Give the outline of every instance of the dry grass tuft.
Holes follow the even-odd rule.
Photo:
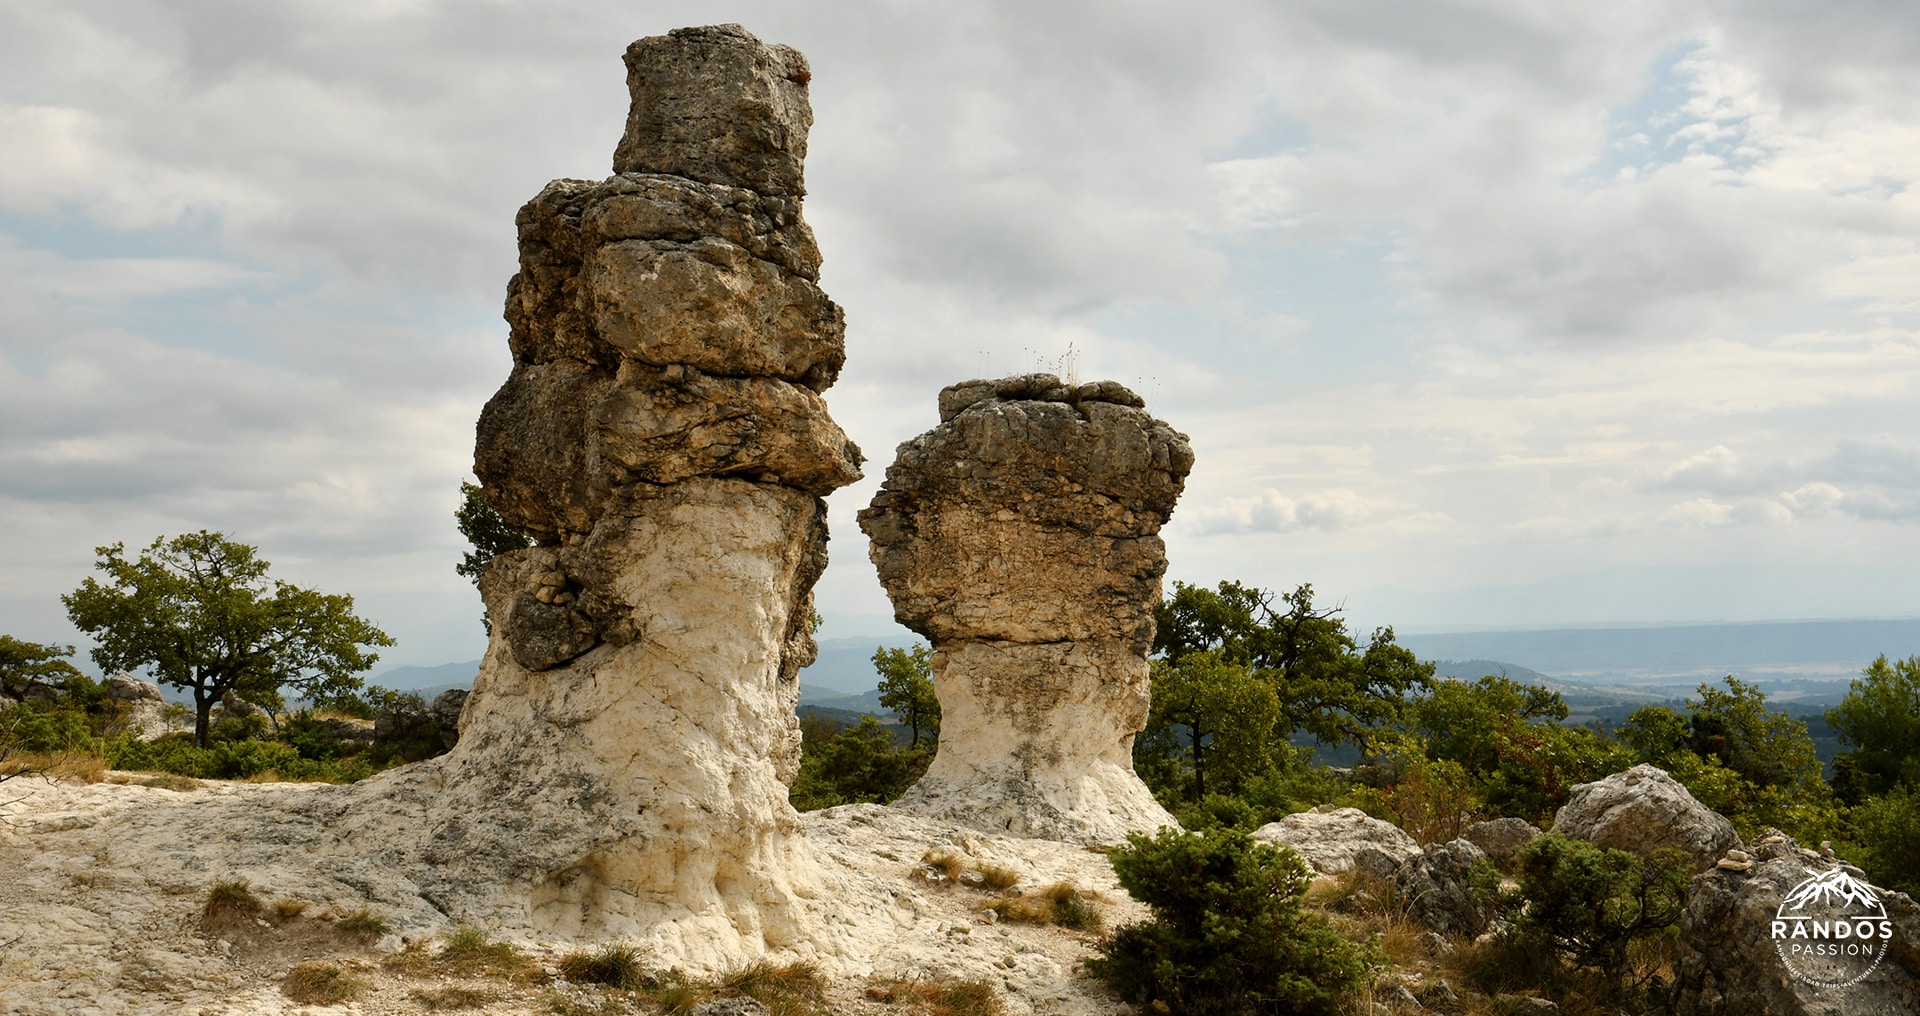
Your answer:
[[[306,901],[290,898],[280,900],[274,903],[271,908],[271,915],[278,922],[290,921],[299,917],[310,907]]]
[[[570,952],[559,961],[559,973],[565,979],[571,982],[597,984],[616,988],[629,989],[645,987],[647,981],[638,952],[628,946],[608,945],[592,952]]]
[[[203,923],[211,924],[229,924],[239,922],[249,922],[260,914],[264,904],[250,889],[248,881],[242,880],[224,880],[215,882],[209,890],[202,912]]]
[[[334,919],[334,929],[344,935],[362,942],[372,942],[390,933],[392,929],[391,924],[367,908],[361,908]]]
[[[281,990],[289,998],[299,1003],[329,1005],[347,1001],[366,991],[366,982],[338,964],[323,962],[307,962],[294,967],[283,980]]]
[[[1011,921],[1043,925],[1056,925],[1095,933],[1104,927],[1104,917],[1099,906],[1099,899],[1095,894],[1083,891],[1068,883],[1061,882],[1051,885],[1036,893],[1002,895],[980,909],[993,909],[1002,918]]]
[[[499,999],[496,993],[457,986],[447,986],[432,990],[415,990],[409,993],[409,997],[430,1011],[435,1011],[480,1008]]]
[[[991,863],[981,864],[978,869],[986,888],[996,891],[1004,891],[1013,887],[1021,881],[1020,874],[1011,868]]]
[[[885,983],[866,989],[866,997],[870,1000],[895,1005],[907,1005],[910,1016],[1001,1016],[1005,1009],[998,995],[990,985],[980,981],[946,982],[905,980]]]
[[[434,960],[434,966],[445,973],[457,976],[483,976],[516,981],[530,981],[540,979],[539,967],[531,958],[510,944],[492,941],[482,930],[463,926],[454,932]]]
[[[957,885],[967,869],[965,859],[957,853],[945,850],[927,852],[922,858],[922,862],[928,870],[939,873],[949,882]]]

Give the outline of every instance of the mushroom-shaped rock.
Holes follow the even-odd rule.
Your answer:
[[[1642,764],[1594,782],[1574,786],[1567,801],[1554,816],[1553,831],[1607,848],[1624,850],[1646,857],[1663,848],[1679,848],[1692,857],[1699,871],[1714,865],[1728,849],[1742,846],[1729,820],[1701,804],[1682,784],[1654,765]]]
[[[426,787],[422,891],[453,918],[519,926],[547,937],[629,940],[661,965],[713,971],[753,961],[773,947],[825,946],[799,901],[818,877],[786,793],[798,763],[797,671],[812,660],[811,588],[825,566],[825,494],[859,478],[860,453],[831,419],[821,396],[844,363],[842,311],[817,287],[819,253],[800,215],[801,165],[810,118],[805,59],[790,48],[766,45],[736,25],[682,30],[633,43],[626,54],[632,109],[608,181],[554,181],[519,212],[520,270],[507,289],[513,371],[480,417],[474,466],[490,504],[538,545],[496,557],[481,578],[492,638],[470,697],[436,702],[431,714],[449,754],[416,768],[411,783]]]
[[[1173,822],[1132,770],[1131,743],[1147,718],[1149,689],[1147,661],[1166,558],[1158,533],[1173,509],[1194,458],[1184,436],[1145,412],[1140,398],[1113,381],[1068,386],[1050,374],[951,385],[940,394],[940,425],[901,446],[882,487],[858,518],[899,622],[931,639],[933,675],[942,710],[941,736],[934,763],[895,807],[1026,835],[1108,843]]]

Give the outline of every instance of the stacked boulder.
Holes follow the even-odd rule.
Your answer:
[[[474,466],[492,506],[538,545],[496,557],[480,581],[493,632],[452,752],[409,773],[407,786],[368,791],[417,793],[426,799],[423,894],[456,919],[527,927],[552,938],[620,938],[684,969],[723,969],[814,938],[800,901],[814,874],[786,788],[799,763],[798,670],[813,660],[811,588],[825,566],[826,512],[822,495],[859,478],[860,453],[831,419],[821,396],[844,362],[842,312],[817,286],[820,254],[800,213],[809,111],[807,61],[791,48],[767,45],[736,25],[681,30],[636,42],[625,53],[632,109],[607,181],[555,180],[519,212],[520,264],[506,300],[514,369],[480,417]]]
[[[910,812],[1021,835],[1087,842],[1111,842],[1173,823],[1131,768],[1132,741],[1147,719],[1150,687],[1147,658],[1167,558],[1158,533],[1174,507],[1194,458],[1185,437],[1145,412],[1141,398],[1113,381],[1068,385],[1051,374],[949,385],[939,396],[940,425],[901,446],[882,488],[858,517],[899,622],[931,640],[933,677],[943,714],[938,752],[927,773],[895,806]]]

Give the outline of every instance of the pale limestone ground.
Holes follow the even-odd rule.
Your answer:
[[[230,942],[206,933],[198,919],[208,886],[221,879],[246,879],[264,900],[303,899],[312,916],[371,908],[411,939],[450,933],[452,924],[410,890],[409,873],[345,851],[347,840],[324,837],[297,819],[277,826],[270,817],[297,814],[309,796],[344,793],[326,785],[205,783],[183,792],[136,785],[60,783],[23,779],[0,784],[0,990],[0,1013],[33,1016],[109,1014],[423,1013],[432,1011],[413,994],[446,986],[436,977],[400,977],[379,965],[384,952],[399,948],[397,935],[376,946],[355,945],[312,917]],[[1002,990],[1009,1014],[1095,1014],[1127,1011],[1078,970],[1095,936],[1064,929],[989,922],[978,911],[993,899],[985,890],[928,880],[923,856],[941,850],[1020,871],[1023,887],[1038,889],[1060,880],[1100,894],[1109,925],[1140,919],[1146,911],[1120,890],[1103,855],[1080,846],[985,834],[864,804],[802,817],[820,877],[805,903],[822,935],[811,958],[831,978],[834,1011],[875,1014],[905,1011],[863,998],[875,978],[982,979]],[[313,958],[358,963],[372,990],[344,1007],[297,1006],[280,992],[278,982],[296,963]],[[556,991],[597,1009],[598,989],[470,982],[494,995],[488,1013],[552,1013]],[[520,946],[548,966],[579,943],[531,941],[522,929],[482,929]]]

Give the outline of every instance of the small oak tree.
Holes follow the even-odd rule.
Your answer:
[[[268,565],[251,546],[227,540],[223,534],[203,530],[171,539],[158,538],[134,560],[127,560],[123,543],[97,548],[97,569],[107,574],[107,584],[91,578],[62,598],[72,622],[100,643],[90,655],[103,670],[146,668],[165,684],[193,692],[196,712],[195,744],[206,747],[211,707],[229,693],[271,700],[284,685],[311,699],[359,688],[357,673],[370,668],[378,656],[362,647],[394,645],[391,638],[368,621],[353,614],[351,596],[329,595],[267,578]]]
[[[930,650],[925,644],[917,644],[910,650],[879,647],[871,659],[881,677],[879,701],[883,707],[893,712],[899,722],[907,725],[912,733],[909,748],[919,748],[924,731],[929,741],[937,739],[940,725],[940,707],[931,675]]]
[[[73,646],[34,643],[18,639],[10,635],[0,635],[0,696],[16,700],[23,700],[36,693],[50,697],[56,695],[75,679],[83,676],[75,667],[64,659],[75,651]]]

